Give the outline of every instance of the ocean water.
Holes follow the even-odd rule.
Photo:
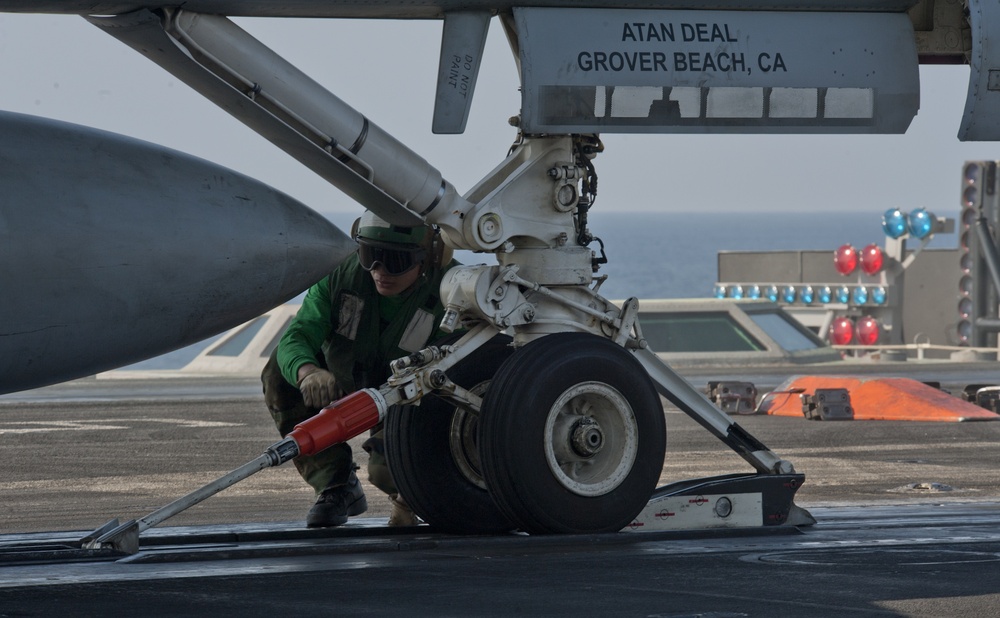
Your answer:
[[[609,263],[602,266],[598,275],[608,275],[608,279],[601,287],[602,296],[611,299],[624,299],[634,295],[641,299],[711,297],[717,276],[717,253],[728,250],[755,251],[778,250],[829,250],[832,258],[834,249],[847,242],[859,248],[874,242],[884,247],[885,236],[881,228],[881,211],[825,213],[635,213],[601,212],[598,206],[590,213],[590,231],[602,240]],[[133,365],[127,369],[169,369],[182,367],[215,338]],[[497,263],[492,255],[457,251],[456,258],[464,264]],[[957,233],[936,235],[929,246],[936,248],[953,248],[957,246]],[[328,217],[347,234],[357,214],[338,213]],[[939,216],[957,217],[957,207],[954,212],[935,212]],[[595,241],[590,247],[596,250],[599,246]]]
[[[884,247],[885,237],[881,227],[882,211],[826,213],[753,213],[749,212],[721,213],[684,212],[676,213],[601,212],[599,202],[588,218],[592,234],[603,241],[608,263],[602,266],[597,275],[609,275],[601,289],[602,295],[610,299],[639,298],[686,298],[711,297],[717,275],[717,255],[719,251],[829,250],[832,258],[834,249],[847,242],[859,249],[873,242]],[[458,251],[456,258],[465,264],[496,263],[492,255]],[[928,246],[938,248],[957,247],[957,234],[936,235]],[[355,216],[338,214],[329,218],[347,232]],[[935,212],[939,216],[957,217],[957,206],[954,212]],[[596,250],[600,246],[595,242],[590,247]]]
[[[885,237],[881,227],[881,212],[789,213],[601,213],[596,211],[590,216],[592,233],[602,238],[609,261],[600,272],[610,277],[601,289],[606,298],[678,298],[711,297],[717,276],[717,256],[720,251],[829,250],[832,262],[834,249],[847,242],[859,249],[871,243],[884,247]],[[957,247],[957,234],[936,235],[928,246],[938,248]],[[938,216],[957,217],[957,207],[955,213],[937,212]]]

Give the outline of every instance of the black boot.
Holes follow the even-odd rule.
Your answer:
[[[330,527],[342,525],[347,522],[349,516],[359,515],[367,511],[367,501],[361,485],[354,472],[351,472],[347,482],[342,484],[328,486],[322,491],[313,507],[309,511],[306,521],[308,527]]]

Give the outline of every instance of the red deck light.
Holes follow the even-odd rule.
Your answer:
[[[851,244],[844,244],[837,249],[834,253],[834,264],[837,271],[842,275],[846,276],[851,274],[858,267],[858,253]]]
[[[873,243],[864,247],[860,253],[860,264],[863,271],[869,275],[873,275],[881,271],[884,265],[884,254],[880,247]]]
[[[849,318],[842,316],[834,319],[830,326],[829,339],[833,345],[847,345],[851,343],[854,337],[854,322]]]
[[[881,332],[881,326],[876,319],[870,316],[864,316],[858,321],[857,328],[857,339],[861,345],[874,345],[878,342]]]

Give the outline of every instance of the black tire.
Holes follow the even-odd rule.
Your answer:
[[[496,374],[481,409],[479,442],[485,480],[501,510],[521,529],[532,534],[617,532],[632,522],[647,503],[661,475],[666,445],[665,419],[660,399],[648,375],[634,356],[609,340],[583,333],[557,333],[532,341],[509,358]]]
[[[433,394],[423,398],[419,406],[405,406],[389,409],[384,436],[387,461],[397,489],[417,515],[429,524],[442,531],[458,534],[493,534],[510,531],[514,527],[493,500],[482,478],[478,445],[478,417]],[[499,367],[513,352],[508,335],[498,335],[446,372],[448,377],[458,385],[482,395]]]

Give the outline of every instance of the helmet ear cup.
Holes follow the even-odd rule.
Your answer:
[[[350,235],[351,239],[356,240],[358,236],[360,225],[361,219],[357,218],[353,223],[351,228]]]

